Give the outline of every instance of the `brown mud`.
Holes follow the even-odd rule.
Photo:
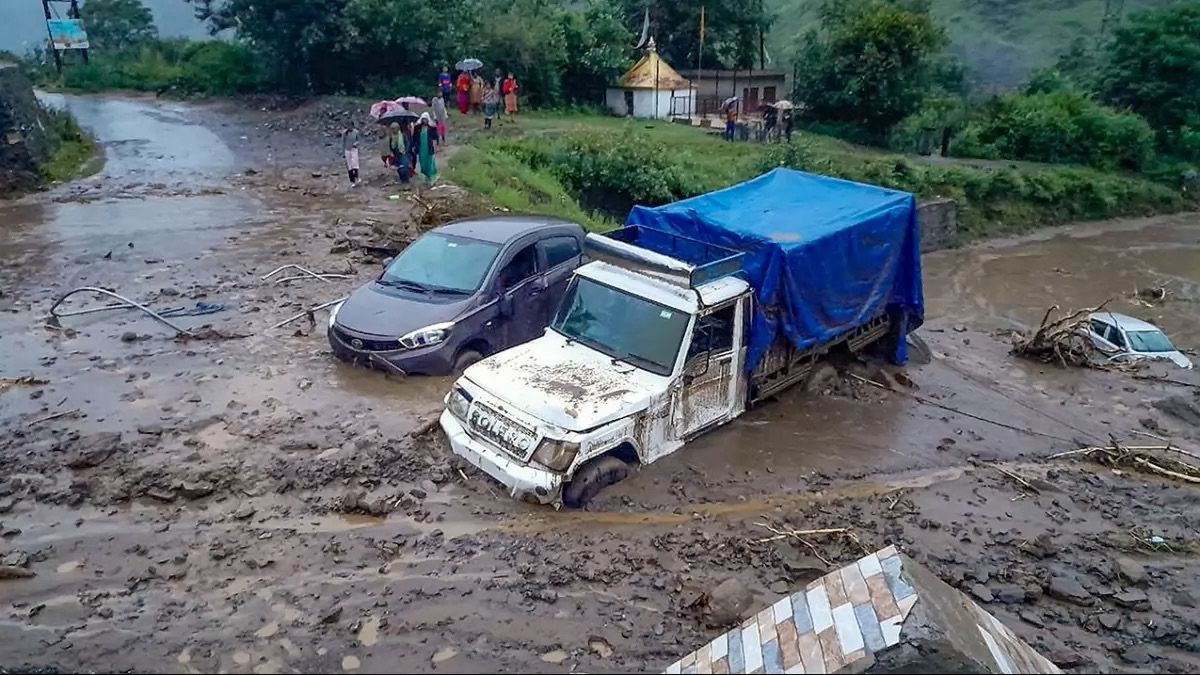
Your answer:
[[[1049,304],[1083,308],[1114,298],[1112,308],[1157,322],[1184,348],[1200,346],[1200,216],[1188,215],[1077,226],[925,257],[930,362],[905,369],[917,390],[887,391],[831,370],[607,490],[589,512],[556,511],[513,502],[498,487],[453,459],[436,432],[413,438],[438,412],[450,379],[397,379],[338,363],[329,353],[322,314],[272,330],[271,325],[312,306],[338,298],[380,273],[379,258],[360,244],[405,243],[438,218],[421,218],[431,202],[442,217],[479,208],[448,186],[398,189],[369,147],[363,149],[364,188],[348,189],[336,133],[353,108],[336,99],[282,111],[90,96],[65,101],[103,142],[108,162],[99,176],[0,207],[0,378],[31,376],[46,383],[11,383],[0,390],[0,564],[20,578],[0,578],[0,671],[36,668],[194,672],[489,670],[553,672],[657,670],[719,633],[720,603],[705,594],[729,578],[760,605],[834,564],[891,542],[969,594],[1058,663],[1078,670],[1192,672],[1199,668],[1200,488],[1050,454],[1151,433],[1200,448],[1200,377],[1157,365],[1136,373],[1061,369],[1010,357],[1007,331],[1036,324]],[[207,325],[242,339],[179,342],[169,330],[133,310],[45,320],[55,297],[84,284],[107,287],[159,309],[221,303],[225,311],[174,320],[190,329]],[[274,283],[261,277],[287,263],[351,278]],[[849,528],[855,536],[773,537],[770,529]],[[1167,287],[1167,301],[1151,306],[1131,300],[1134,290]],[[852,371],[869,379],[888,379],[888,370],[860,363]],[[106,302],[75,295],[71,309]],[[1033,490],[1002,473],[997,466],[1028,479]],[[1144,379],[1164,375],[1190,386]]]

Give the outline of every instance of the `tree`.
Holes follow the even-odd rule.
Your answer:
[[[158,34],[151,11],[139,0],[88,0],[80,8],[80,15],[86,28],[91,46],[98,51],[110,51],[126,48],[156,38]]]
[[[343,16],[350,0],[186,0],[195,6],[197,17],[207,22],[212,33],[233,29],[275,67],[275,78],[287,88],[298,89],[312,88],[323,90],[344,77],[346,70],[335,54],[342,31]],[[379,53],[376,58],[388,58],[388,53]]]
[[[945,68],[940,54],[948,42],[945,32],[932,21],[926,1],[902,2],[898,0],[826,0],[819,10],[820,26],[809,31],[800,39],[797,49],[795,98],[805,105],[805,115],[814,120],[858,127],[876,140],[881,139],[896,123],[917,110]]]
[[[610,0],[592,0],[583,12],[564,12],[562,18],[567,60],[563,81],[565,98],[576,103],[598,103],[602,101],[606,88],[632,64],[634,36],[625,21],[621,9]]]
[[[1176,134],[1200,108],[1200,0],[1187,0],[1168,9],[1134,14],[1125,26],[1117,30],[1108,51],[1107,63],[1102,70],[1104,97],[1115,106],[1128,107],[1145,117],[1159,132],[1162,139]]]
[[[773,16],[766,10],[764,0],[717,0],[705,2],[694,0],[620,0],[624,6],[626,26],[640,27],[646,8],[650,10],[652,35],[659,51],[667,61],[677,68],[693,67],[699,54],[700,11],[703,6],[706,16],[706,34],[703,53],[705,68],[752,68],[759,64],[759,35],[769,30],[773,22]]]

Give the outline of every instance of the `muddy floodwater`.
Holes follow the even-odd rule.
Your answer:
[[[1195,487],[1048,457],[1084,445],[1157,436],[1200,447],[1196,374],[1154,366],[1138,373],[1068,370],[1009,356],[1010,333],[1037,325],[1047,308],[1108,307],[1161,325],[1181,349],[1200,348],[1200,215],[1190,214],[1072,226],[925,256],[928,361],[905,368],[916,390],[885,391],[840,373],[789,392],[605,491],[589,511],[569,512],[514,503],[498,485],[453,458],[431,423],[452,378],[394,378],[334,361],[324,334],[326,314],[270,328],[305,309],[343,296],[380,274],[379,260],[341,242],[349,232],[384,224],[419,231],[414,209],[454,194],[451,188],[423,188],[415,197],[391,184],[381,165],[364,159],[365,188],[350,191],[339,168],[341,107],[316,105],[287,111],[123,98],[50,96],[99,137],[107,161],[99,175],[0,206],[0,570],[23,570],[0,580],[0,671],[30,667],[181,672],[405,671],[657,671],[719,633],[705,592],[731,576],[762,605],[806,580],[813,568],[862,554],[854,540],[763,542],[767,525],[854,528],[861,546],[897,545],[959,588],[1020,587],[1020,603],[981,602],[1023,637],[1070,669],[1196,670],[1198,615],[1184,594],[1200,585],[1200,516]],[[187,340],[134,309],[49,319],[56,298],[83,285],[111,289],[156,309],[183,312],[173,322],[211,339]],[[1146,606],[1111,605],[1123,582],[1111,570],[1116,555],[1145,567]],[[1043,592],[1051,578],[1077,575],[1092,601],[1086,610]],[[280,282],[262,277],[288,263],[347,278]],[[988,466],[995,461],[1045,482],[1034,494]],[[1176,543],[1171,552],[1139,550],[1132,531]],[[1030,556],[1028,542],[1046,534],[1056,542],[1053,554]],[[61,306],[69,312],[109,301],[80,293]],[[1137,290],[1165,288],[1163,302],[1138,302]]]

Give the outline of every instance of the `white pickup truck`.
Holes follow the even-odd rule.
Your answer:
[[[747,361],[755,335],[756,297],[744,271],[751,262],[743,252],[648,228],[627,227],[604,236],[589,234],[584,249],[591,262],[577,268],[551,325],[540,338],[489,357],[467,369],[448,395],[440,421],[454,452],[508,487],[512,495],[533,502],[581,507],[602,488],[624,478],[633,469],[676,451],[689,439],[737,417],[754,404],[805,378],[818,357],[841,344],[854,351],[889,335],[898,315],[885,301],[875,302],[847,324],[802,347],[777,332],[760,350],[751,369]]]

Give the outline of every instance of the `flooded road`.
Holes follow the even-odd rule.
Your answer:
[[[1190,215],[1082,226],[926,256],[927,325],[922,331],[935,359],[907,370],[926,402],[835,377],[825,386],[791,391],[605,492],[596,511],[568,513],[514,503],[484,477],[453,461],[437,434],[412,437],[439,412],[449,378],[395,380],[334,361],[324,336],[323,314],[272,331],[272,323],[345,294],[378,274],[378,261],[333,245],[353,222],[412,222],[380,167],[363,164],[368,187],[352,192],[343,185],[331,135],[306,136],[270,113],[142,99],[59,97],[101,141],[108,161],[98,176],[0,206],[0,378],[31,376],[47,382],[0,387],[0,555],[36,576],[0,582],[0,666],[183,672],[386,671],[400,669],[551,671],[656,670],[712,635],[685,598],[733,574],[761,593],[794,582],[795,547],[756,543],[762,518],[862,527],[871,543],[909,542],[913,554],[952,531],[917,527],[924,518],[967,523],[985,493],[1024,528],[1045,527],[1045,513],[1033,499],[1013,505],[994,475],[976,476],[972,461],[1028,462],[1115,434],[1125,438],[1145,418],[1174,438],[1195,439],[1197,429],[1150,406],[1175,391],[1119,373],[1071,372],[1011,359],[1002,329],[1035,324],[1049,304],[1083,308],[1116,297],[1112,308],[1158,322],[1184,348],[1200,346],[1200,216]],[[82,284],[110,288],[158,309],[217,305],[214,313],[175,319],[190,330],[210,326],[237,339],[183,341],[139,311],[101,312],[46,325],[49,306],[63,293]],[[275,284],[261,276],[289,262],[349,279]],[[1168,302],[1149,308],[1124,299],[1149,284],[1168,287]],[[616,649],[608,658],[588,646],[597,635]],[[1100,529],[1097,515],[1073,507],[1072,516]],[[68,302],[73,310],[106,301],[77,295]]]

